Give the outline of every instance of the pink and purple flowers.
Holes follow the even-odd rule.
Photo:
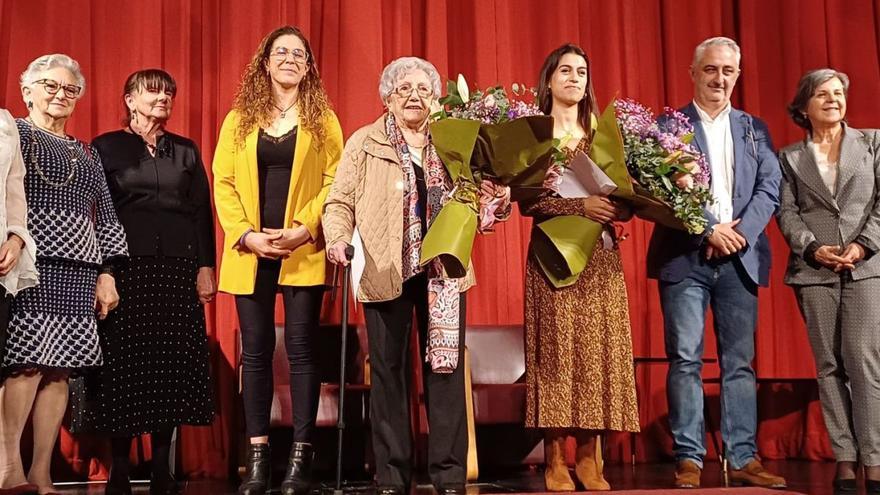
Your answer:
[[[690,233],[697,234],[704,232],[706,221],[703,212],[704,206],[713,199],[709,189],[709,169],[707,159],[693,144],[693,127],[685,115],[667,107],[658,120],[647,107],[631,99],[615,101],[615,106],[619,127],[623,138],[626,166],[632,178],[652,196],[672,208],[675,216]]]

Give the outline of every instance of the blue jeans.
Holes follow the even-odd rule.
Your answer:
[[[757,450],[755,441],[757,425],[755,374],[751,366],[754,355],[754,336],[757,319],[757,285],[750,279],[737,260],[727,258],[723,260],[703,261],[682,281],[676,283],[660,282],[660,297],[664,318],[666,354],[670,361],[667,379],[667,395],[675,461],[690,460],[702,467],[702,459],[706,452],[703,395],[703,385],[701,376],[706,308],[712,306],[721,374],[721,431],[725,447],[724,455],[734,469],[739,469],[755,458]]]

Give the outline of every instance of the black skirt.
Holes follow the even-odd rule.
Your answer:
[[[113,436],[130,436],[179,425],[207,425],[212,421],[214,412],[212,386],[209,370],[209,355],[203,307],[198,300],[196,289],[197,264],[190,258],[151,257],[134,257],[116,273],[116,281],[121,303],[99,326],[99,334],[104,363],[100,369],[77,380],[72,387],[72,411],[71,430],[75,432],[97,432]]]

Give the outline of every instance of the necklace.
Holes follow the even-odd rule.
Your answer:
[[[58,136],[43,129],[36,124],[28,117],[27,122],[32,126],[30,137],[29,162],[37,172],[42,181],[51,187],[56,188],[61,188],[71,184],[76,175],[76,167],[78,160],[75,150],[74,144],[76,140]],[[35,150],[37,143],[36,134],[35,130],[40,131],[58,139],[64,140],[69,155],[70,171],[66,179],[62,182],[52,182],[46,175],[40,166],[36,157]]]
[[[283,109],[279,106],[278,105],[273,103],[273,106],[280,111],[280,118],[285,118],[288,111],[296,105],[296,101],[293,102],[295,103],[293,103],[287,107],[288,108]]]
[[[155,157],[157,153],[158,149],[158,136],[156,144],[153,144],[147,141],[143,135],[137,132],[132,128],[130,124],[129,124],[128,128],[131,133],[139,137],[147,148],[150,155]]]

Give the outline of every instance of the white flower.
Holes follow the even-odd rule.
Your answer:
[[[457,81],[457,89],[460,96],[463,102],[468,102],[470,99],[469,90],[467,84],[463,75],[459,73]]]
[[[494,96],[495,95],[490,94],[484,98],[484,105],[489,108],[494,107],[496,104],[496,100]]]

